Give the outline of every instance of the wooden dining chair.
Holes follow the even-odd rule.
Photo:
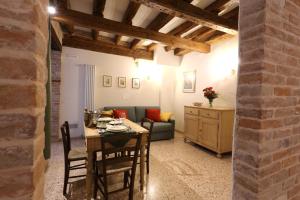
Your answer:
[[[149,174],[150,166],[149,168],[150,162],[150,152],[151,136],[152,134],[154,121],[147,118],[143,118],[145,119],[142,119],[141,126],[149,131],[148,135],[147,136],[147,142],[145,146],[146,159],[145,159],[147,170],[147,174]],[[140,155],[139,156],[140,158]]]
[[[95,168],[94,199],[96,199],[98,190],[101,192],[105,200],[107,200],[109,194],[117,192],[124,190],[129,189],[129,200],[133,199],[134,184],[136,168],[138,154],[141,144],[141,135],[135,133],[127,134],[129,133],[123,134],[120,133],[102,137],[101,138],[101,146],[102,160],[98,161],[95,161]],[[123,173],[123,188],[112,190],[114,191],[108,191],[108,176],[116,175],[122,173]],[[134,156],[131,156],[130,152],[134,152]]]
[[[83,169],[87,167],[85,165],[87,158],[87,154],[85,149],[83,148],[77,148],[71,149],[71,145],[69,124],[66,120],[65,122],[61,127],[61,133],[63,142],[64,154],[65,171],[64,176],[63,195],[66,196],[67,192],[67,187],[70,178],[76,178],[85,177],[86,175],[87,174],[82,175],[70,176],[70,171],[73,170]],[[84,161],[84,163],[76,164],[71,164],[77,161]]]

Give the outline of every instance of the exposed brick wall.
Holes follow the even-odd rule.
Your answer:
[[[39,200],[43,199],[44,174],[45,162],[43,154],[44,144],[44,111],[46,99],[45,86],[47,75],[47,67],[46,62],[48,35],[48,22],[47,8],[48,0],[35,1],[31,0],[11,0],[9,1],[1,1],[0,6],[0,88],[0,195],[0,199],[34,199]]]
[[[239,24],[240,34],[240,62],[237,101],[237,113],[236,130],[234,140],[234,151],[233,168],[234,172],[233,193],[233,199],[238,200],[250,199],[273,200],[293,200],[300,199],[300,0],[240,0],[240,20]]]
[[[52,49],[51,54],[51,64],[52,70],[51,68],[52,74],[52,91],[51,110],[51,125],[52,137],[54,138],[58,138],[59,132],[59,113],[60,99],[60,95],[61,75],[61,52],[59,51],[53,51]]]

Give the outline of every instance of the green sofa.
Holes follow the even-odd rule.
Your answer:
[[[161,140],[172,139],[174,138],[175,124],[175,120],[170,120],[167,122],[154,122],[152,135],[151,137],[151,141]],[[139,124],[141,124],[142,119],[146,117],[146,109],[151,109],[155,108],[160,109],[160,107],[156,106],[114,106],[116,107],[110,106],[106,106],[108,107],[104,107],[104,110],[109,110],[120,109],[127,110],[128,112],[128,119]],[[145,122],[144,124],[149,127],[149,123]]]

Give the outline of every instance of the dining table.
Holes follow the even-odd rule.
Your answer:
[[[88,155],[87,164],[86,185],[86,194],[87,200],[89,200],[92,198],[93,190],[93,178],[94,152],[99,151],[101,151],[101,136],[99,133],[98,129],[94,128],[89,128],[85,126],[84,131],[85,139],[85,143],[87,151],[87,157]],[[147,137],[149,133],[149,131],[138,124],[127,119],[123,119],[123,124],[128,127],[133,131],[137,133],[142,135],[140,153],[140,155],[144,155],[145,151],[145,146],[147,142]],[[142,190],[144,186],[144,176],[145,160],[145,156],[140,156],[140,189]]]

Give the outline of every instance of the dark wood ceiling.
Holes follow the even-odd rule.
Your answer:
[[[90,14],[70,9],[70,4],[69,0],[58,0],[56,3],[57,10],[56,14],[52,16],[52,20],[60,22],[64,32],[63,45],[71,47],[119,55],[128,56],[136,58],[153,59],[153,53],[158,43],[165,45],[165,50],[168,51],[174,50],[174,55],[181,56],[193,51],[204,53],[210,52],[210,45],[214,43],[234,36],[238,30],[238,15],[239,11],[238,6],[234,8],[228,9],[232,0],[216,0],[212,3],[203,9],[191,4],[192,0],[131,0],[128,4],[126,11],[121,21],[115,21],[110,19],[104,18],[105,5],[108,0],[94,0],[93,5],[93,12]],[[145,28],[132,25],[132,20],[136,15],[142,4],[149,7],[161,11]],[[159,31],[169,23],[175,16],[183,19],[186,21],[165,33]],[[99,34],[100,31],[114,34],[114,37],[107,37]],[[75,29],[74,26],[92,30],[89,32],[79,29]],[[153,42],[145,46],[143,44],[145,40],[152,40]],[[123,40],[124,35],[134,39],[130,41]]]

